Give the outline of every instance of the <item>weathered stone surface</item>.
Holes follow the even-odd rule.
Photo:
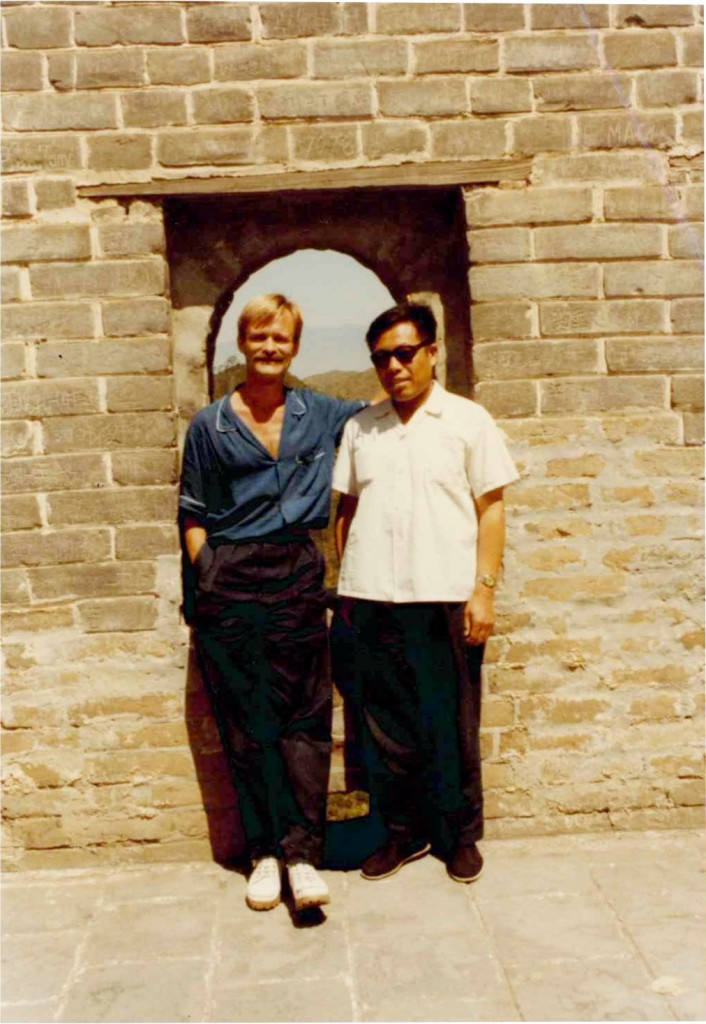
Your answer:
[[[307,56],[305,44],[290,42],[255,43],[241,43],[219,48],[213,53],[214,67],[214,77],[221,81],[293,78],[305,75],[307,68]]]
[[[185,42],[179,6],[175,4],[158,5],[127,3],[119,8],[106,8],[78,7],[75,13],[75,37],[77,45],[106,46],[151,43],[167,44]]]
[[[135,256],[162,253],[166,250],[163,224],[150,222],[134,222],[117,226],[108,226],[99,228],[98,236],[103,256],[110,257]]]
[[[600,66],[599,55],[587,33],[547,34],[545,35],[535,34],[524,36],[509,36],[506,40],[506,70],[514,72],[523,71],[555,71],[578,70]]]
[[[529,8],[530,20],[532,29],[597,28],[606,28],[609,24],[609,9],[607,5],[601,4],[533,4]]]
[[[209,43],[251,39],[251,18],[249,5],[244,3],[219,4],[191,4],[187,9],[186,18],[187,34],[190,42]]]
[[[69,9],[60,7],[38,8],[27,8],[18,7],[5,9],[3,18],[8,46],[30,49],[51,48],[71,45],[71,13]]]
[[[664,408],[667,400],[667,378],[657,376],[653,377],[635,378],[626,376],[597,379],[540,381],[541,410],[548,413],[622,410],[632,407]]]
[[[325,79],[342,79],[382,75],[389,76],[406,74],[409,62],[407,42],[400,40],[392,40],[381,39],[362,42],[352,42],[341,40],[322,40],[314,42],[313,51],[313,77]]]
[[[29,54],[6,52],[3,56],[0,79],[3,92],[40,90],[43,84],[42,71],[42,59],[40,54],[36,53]]]
[[[93,310],[90,305],[82,303],[63,303],[27,303],[4,309],[2,313],[3,332],[6,338],[34,340],[92,337],[95,331]]]
[[[88,488],[102,488],[108,484],[105,462],[101,454],[69,454],[57,456],[38,455],[32,458],[18,459],[8,463],[4,477],[4,488],[7,493],[24,492],[45,492],[79,487]]]
[[[583,188],[575,189],[555,188],[535,189],[525,190],[482,189],[471,192],[467,199],[469,226],[487,226],[493,224],[529,224],[561,222],[579,222],[591,220],[592,211],[592,198],[589,190]]]
[[[44,131],[74,129],[93,129],[116,128],[118,124],[115,96],[96,94],[75,94],[37,95],[31,94],[14,96],[6,101],[4,121],[8,128],[23,131]]]
[[[155,410],[171,409],[173,405],[173,381],[168,377],[146,377],[125,377],[108,379],[106,383],[106,399],[108,412]]]
[[[134,448],[170,447],[174,442],[174,422],[171,415],[161,412],[144,413],[120,413],[91,416],[59,416],[44,424],[44,437],[45,449],[48,453],[98,449],[106,451],[115,449]]]
[[[542,303],[540,307],[540,324],[543,335],[595,335],[629,333],[663,332],[666,326],[666,304],[655,299],[635,299],[631,300],[610,300],[595,302]]]
[[[432,142],[432,152],[435,157],[444,158],[480,157],[493,158],[502,156],[505,151],[505,124],[498,120],[488,121],[441,122],[433,122],[430,127]]]
[[[158,372],[169,369],[171,365],[171,347],[168,339],[137,339],[90,342],[47,343],[39,347],[37,354],[37,374],[41,377],[58,377],[97,374],[126,374]]]
[[[28,533],[6,534],[3,538],[2,565],[10,566],[28,566],[75,563],[90,563],[108,560],[111,556],[112,540],[108,529],[57,530],[47,533]]]
[[[39,211],[59,209],[75,205],[75,187],[71,178],[41,178],[35,181],[34,187],[37,205]]]
[[[106,335],[115,337],[136,336],[153,333],[158,335],[167,331],[169,307],[166,301],[160,298],[147,298],[139,300],[124,300],[104,302],[101,309],[103,331]]]
[[[598,76],[594,74],[554,74],[549,76],[535,75],[532,79],[532,86],[539,111],[575,110],[624,107],[628,101],[630,84],[629,76],[616,73],[608,77]]]
[[[25,180],[15,181],[9,180],[4,183],[2,194],[2,213],[4,218],[24,218],[32,215],[32,211],[29,190],[29,181]]]
[[[160,48],[146,50],[146,72],[151,85],[170,85],[183,86],[206,82],[211,78],[208,47],[190,47],[179,50]]]
[[[112,135],[107,134],[87,138],[88,166],[96,170],[132,170],[150,167],[152,160],[152,140],[148,135],[124,132]]]
[[[543,341],[531,341],[487,343],[480,346],[474,351],[474,369],[478,380],[521,379],[567,375],[582,373],[593,374],[601,371],[600,351],[596,342],[590,340],[578,341]]]
[[[518,119],[512,122],[512,141],[508,150],[513,153],[528,154],[542,153],[558,151],[569,151],[572,147],[572,125],[569,118],[562,118],[557,116],[549,120],[542,117],[530,117]]]
[[[26,381],[6,384],[0,397],[0,404],[3,418],[18,419],[46,418],[56,416],[68,416],[81,413],[92,413],[100,411],[100,402],[98,382],[92,379],[65,380],[59,384],[52,381]]]
[[[80,141],[77,137],[60,134],[61,135],[31,136],[19,138],[4,137],[2,151],[2,168],[6,173],[76,169],[82,167],[82,159]]]
[[[615,338],[606,340],[606,360],[610,372],[670,372],[702,369],[704,362],[703,344],[699,338],[686,337],[672,338]]]
[[[81,225],[44,225],[3,229],[2,236],[3,258],[9,262],[20,262],[59,261],[75,259],[88,259],[91,254],[90,236],[88,227]]]
[[[484,72],[498,70],[499,50],[497,39],[460,39],[448,38],[443,40],[435,39],[414,43],[414,61],[417,74]],[[498,80],[495,85],[501,88],[503,83]]]
[[[192,91],[193,116],[196,123],[212,124],[240,122],[246,122],[252,120],[254,110],[252,97],[247,90],[237,87],[216,86]]]
[[[329,161],[345,161],[355,159],[359,153],[358,132],[356,126],[348,125],[338,126],[311,126],[292,128],[293,147],[295,158],[303,162],[312,161],[318,163]]]
[[[259,8],[264,38],[291,38],[335,34],[341,31],[342,23],[341,5],[317,2],[302,5],[301,3],[286,3],[266,4]]]
[[[160,127],[187,124],[186,96],[177,90],[150,90],[142,92],[127,92],[122,95],[121,103],[124,125],[130,128]]]
[[[617,5],[615,13],[615,24],[619,26],[630,26],[655,27],[679,25],[691,25],[694,20],[694,13],[693,8],[687,5]]]
[[[450,32],[457,31],[461,26],[461,11],[458,4],[436,3],[381,3],[376,6],[376,26],[378,32],[396,35],[423,33]]]
[[[662,252],[662,230],[659,225],[647,224],[597,224],[582,226],[576,225],[561,227],[539,227],[534,230],[535,253],[538,259],[602,259],[633,258],[643,256],[659,257]]]
[[[468,107],[468,100],[464,81],[458,77],[428,81],[378,82],[377,89],[380,111],[385,116],[434,116],[466,113]]]
[[[467,3],[463,5],[464,17],[464,26],[467,31],[482,32],[504,32],[522,29],[525,27],[524,9],[522,4],[483,4]]]
[[[362,84],[343,85],[339,84],[309,83],[299,83],[295,85],[283,85],[261,86],[256,89],[258,102],[261,114],[266,120],[288,120],[304,118],[350,117],[363,117],[372,115],[372,92],[369,86]]]
[[[698,96],[698,77],[695,71],[669,70],[638,74],[637,79],[637,100],[639,105],[648,108],[653,107],[676,106],[697,102]]]
[[[363,151],[369,159],[378,159],[395,155],[406,155],[423,152],[426,148],[428,137],[426,126],[422,123],[408,122],[377,122],[364,125],[362,131],[362,139]]]
[[[163,293],[165,284],[164,264],[162,260],[153,258],[133,261],[105,261],[52,267],[36,266],[31,268],[31,281],[34,295],[38,298],[46,298],[79,295],[104,297],[108,295],[158,295]]]
[[[105,632],[147,630],[154,628],[157,618],[157,602],[155,597],[124,597],[82,602],[78,606],[79,616],[86,632]]]
[[[528,111],[532,110],[532,93],[530,80],[517,78],[498,79],[472,78],[470,86],[471,113],[478,114],[509,113]]]

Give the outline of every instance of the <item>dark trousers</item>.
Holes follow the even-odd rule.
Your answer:
[[[331,750],[331,690],[327,668],[328,648],[325,618],[324,560],[310,538],[288,543],[265,541],[221,545],[198,554],[195,626],[201,666],[238,795],[241,816],[251,858],[277,854],[289,862],[300,860],[319,864],[323,845],[327,789]]]
[[[483,833],[481,770],[479,744],[481,665],[484,647],[466,647],[463,636],[463,604],[430,603],[397,605],[357,600],[354,613],[357,641],[357,668],[365,723],[377,751],[371,773],[371,788],[389,831],[401,839],[431,839],[436,851],[447,856],[456,846],[474,843]]]

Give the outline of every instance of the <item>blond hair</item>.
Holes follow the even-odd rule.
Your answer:
[[[282,310],[288,312],[293,319],[294,333],[293,340],[297,343],[300,339],[303,323],[302,313],[298,305],[281,294],[271,293],[252,298],[244,307],[238,320],[238,340],[241,344],[246,336],[248,329],[252,326],[262,326],[268,324],[277,317]]]

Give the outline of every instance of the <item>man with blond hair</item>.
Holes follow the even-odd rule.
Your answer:
[[[328,676],[323,558],[309,533],[328,524],[334,454],[346,421],[366,403],[338,400],[305,389],[285,387],[285,376],[299,348],[303,320],[299,308],[284,296],[272,293],[252,300],[243,309],[238,324],[238,346],[246,362],[246,382],[193,416],[186,439],[180,488],[180,513],[183,541],[193,579],[193,609],[189,617],[195,629],[201,665],[235,783],[252,869],[245,898],[252,909],[267,910],[279,904],[284,865],[297,911],[329,902],[328,888],[314,868],[321,863],[331,745],[331,688]]]

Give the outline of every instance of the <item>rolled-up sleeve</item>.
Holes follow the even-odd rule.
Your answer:
[[[355,496],[359,495],[355,470],[354,447],[355,425],[353,421],[349,420],[344,429],[334,469],[332,485],[334,490],[340,493]]]
[[[486,415],[470,447],[467,459],[467,473],[473,495],[476,499],[493,490],[507,486],[520,477],[500,431],[490,415]]]
[[[205,522],[207,510],[204,476],[203,455],[199,441],[199,431],[197,423],[192,422],[188,430],[185,442],[180,483],[179,506],[182,515],[187,514]]]

